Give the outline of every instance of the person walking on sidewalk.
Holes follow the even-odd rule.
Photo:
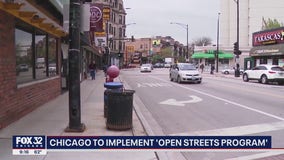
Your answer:
[[[97,70],[95,61],[91,61],[93,62],[89,65],[89,69],[90,75],[93,81],[94,79],[95,81],[96,68]]]
[[[210,74],[214,74],[214,70],[215,70],[214,64],[211,64],[211,67]]]
[[[201,72],[202,74],[204,70],[204,65],[203,62],[200,66]]]

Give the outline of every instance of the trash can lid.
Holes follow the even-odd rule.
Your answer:
[[[120,82],[106,82],[105,84],[104,82],[104,87],[108,89],[116,89],[124,87],[122,86],[124,85]]]

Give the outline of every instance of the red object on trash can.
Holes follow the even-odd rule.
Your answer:
[[[117,66],[114,65],[110,66],[107,70],[107,75],[111,78],[116,78],[119,74],[119,68]]]
[[[115,78],[119,75],[119,71],[120,72],[118,67],[114,65],[113,65],[109,67],[108,67],[107,71],[107,75],[106,82],[113,82],[114,78]]]

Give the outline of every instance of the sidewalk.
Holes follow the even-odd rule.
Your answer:
[[[86,126],[86,130],[81,133],[67,133],[63,131],[67,126],[69,122],[69,115],[68,92],[65,93],[59,96],[55,99],[38,108],[26,116],[5,128],[0,131],[0,160],[28,160],[32,159],[41,160],[91,160],[130,160],[157,160],[156,153],[143,151],[137,152],[108,152],[104,151],[82,152],[78,151],[58,152],[48,152],[48,154],[44,156],[12,156],[12,135],[37,135],[60,136],[132,136],[147,135],[143,127],[137,116],[134,108],[133,115],[133,127],[131,130],[123,131],[113,131],[106,129],[103,104],[104,106],[103,98],[105,77],[103,72],[99,71],[96,76],[96,80],[86,80],[81,83],[81,120]]]

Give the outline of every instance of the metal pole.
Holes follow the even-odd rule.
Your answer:
[[[219,23],[220,13],[218,13],[217,28],[217,43],[216,58],[216,71],[218,74],[219,62]]]
[[[186,50],[187,48],[186,53],[187,51],[186,56],[186,62],[189,58],[189,54],[188,49],[189,51],[188,46],[188,24],[186,24],[187,36],[187,46]]]
[[[110,54],[109,39],[109,25],[107,20],[106,22],[106,47],[108,48],[107,51],[108,52],[107,55],[107,66],[110,66]]]
[[[237,4],[237,50],[239,53],[239,0],[235,0],[235,1]],[[239,66],[239,55],[236,55],[235,60],[236,58],[235,62],[236,60],[236,64],[235,77],[240,77]]]
[[[68,86],[69,90],[69,126],[64,130],[67,132],[83,132],[85,129],[85,125],[81,123],[81,111],[80,90],[80,66],[79,62],[80,50],[80,0],[71,0],[70,2],[69,25],[69,42],[70,40],[69,47],[69,82]]]
[[[174,22],[170,22],[170,24],[176,24],[184,28],[185,29],[186,29],[187,35],[186,39],[187,37],[187,42],[186,47],[187,45],[186,53],[187,51],[185,58],[188,59],[189,58],[188,45],[188,24],[178,23]]]

